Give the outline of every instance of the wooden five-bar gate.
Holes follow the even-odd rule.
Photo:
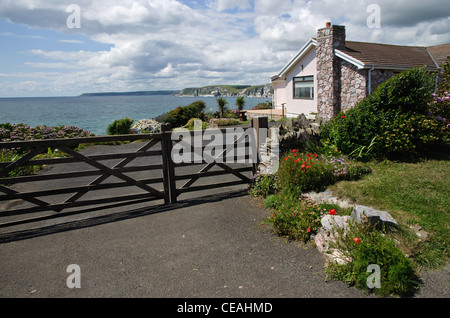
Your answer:
[[[254,159],[258,157],[254,146],[256,141],[250,134],[242,134],[226,144],[223,150],[213,156],[203,153],[205,145],[195,148],[184,140],[172,140],[172,132],[169,125],[163,125],[161,133],[46,140],[6,142],[0,142],[0,151],[15,150],[23,154],[19,160],[0,163],[0,229],[23,224],[75,215],[83,213],[82,207],[92,207],[91,211],[100,206],[108,204],[119,204],[126,205],[160,200],[162,204],[176,203],[180,195],[184,193],[238,185],[250,183],[258,164]],[[182,145],[184,150],[191,148],[201,159],[190,162],[175,163],[172,157],[172,151],[177,144]],[[48,166],[38,174],[22,176],[11,176],[11,172],[26,166]],[[79,145],[84,144],[114,143],[115,142],[129,142],[119,147],[92,146],[80,151],[73,150]],[[233,153],[233,158],[239,160],[240,164],[232,167],[225,159],[229,152],[238,149],[245,149],[244,154]],[[48,152],[49,148],[64,153],[62,157],[42,159],[40,155]],[[206,177],[215,177],[214,181],[197,184]],[[233,176],[234,181],[222,181],[224,175]],[[102,147],[100,153],[93,151],[96,147]],[[193,139],[198,132],[189,132]],[[195,166],[203,166],[198,172]],[[103,154],[111,148],[111,153]],[[226,129],[221,130],[226,136]],[[116,152],[119,148],[125,151]]]

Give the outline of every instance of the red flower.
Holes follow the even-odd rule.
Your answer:
[[[286,161],[291,157],[289,156],[285,158],[285,162]]]
[[[317,157],[317,154],[313,154],[314,157]]]
[[[312,167],[310,166],[305,167],[308,169]]]
[[[310,157],[311,157],[311,153],[308,153],[307,156]]]
[[[341,116],[341,119],[345,118],[345,116]]]
[[[293,149],[295,150],[292,150],[292,153],[297,153],[297,149]]]
[[[311,230],[310,226],[307,230],[307,232],[308,234]]]
[[[329,215],[336,215],[337,213],[335,209],[331,209],[333,210],[329,210]]]
[[[360,244],[361,243],[360,239],[356,237],[355,239],[354,237],[354,240],[356,244]]]
[[[301,161],[300,157],[299,159],[297,159],[296,158],[295,163],[297,163]]]

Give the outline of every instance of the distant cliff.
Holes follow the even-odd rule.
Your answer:
[[[180,91],[178,95],[181,96],[195,96],[193,97],[202,96],[227,97],[233,97],[242,96],[246,97],[267,98],[271,98],[273,94],[273,89],[270,83],[269,84],[254,86],[246,85],[225,85],[209,86],[194,88],[186,88]]]

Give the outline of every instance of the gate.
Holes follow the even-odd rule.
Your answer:
[[[199,161],[175,163],[172,157],[172,151],[181,145],[187,149],[190,145],[184,140],[172,140],[172,132],[169,125],[163,125],[161,133],[46,140],[5,142],[0,142],[0,149],[15,149],[24,155],[18,160],[0,163],[0,229],[30,223],[81,214],[87,210],[80,211],[80,207],[89,207],[91,212],[98,206],[107,204],[128,205],[160,200],[162,204],[176,203],[181,194],[189,192],[214,189],[250,183],[252,177],[256,171],[257,162],[249,160],[256,157],[255,139],[247,134],[238,134],[236,138],[224,144],[226,148],[212,156],[204,151],[209,146],[203,144],[199,147],[192,147],[192,153],[202,157]],[[125,152],[102,154],[89,154],[88,150],[96,147],[88,147],[81,151],[75,151],[77,145],[85,144],[125,142],[131,142],[120,147],[126,147]],[[31,166],[49,166],[37,175],[15,176],[9,175],[16,169]],[[39,158],[40,154],[46,153],[48,149],[57,150],[65,155],[61,157],[48,159]],[[235,180],[217,182],[217,177],[222,178],[233,176]],[[214,181],[201,184],[207,177],[215,177]],[[200,138],[204,140],[205,132],[200,132]],[[233,159],[231,163],[220,158]],[[220,129],[221,133],[227,133],[227,129]],[[195,137],[198,132],[187,133]],[[203,165],[197,172],[192,170]],[[126,194],[132,189],[139,191]]]

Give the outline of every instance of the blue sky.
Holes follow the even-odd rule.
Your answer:
[[[346,26],[348,40],[411,45],[435,45],[450,42],[450,7],[447,0],[414,1],[406,0],[208,0],[96,0],[0,0],[0,97],[63,96],[75,96],[86,92],[179,89],[187,87],[220,84],[264,84],[285,65],[294,54],[328,21]],[[369,28],[366,21],[370,14],[367,9],[370,4],[377,4],[380,9],[381,28]],[[76,4],[80,10],[80,28],[69,28],[67,21],[73,12],[67,9],[70,3]]]

